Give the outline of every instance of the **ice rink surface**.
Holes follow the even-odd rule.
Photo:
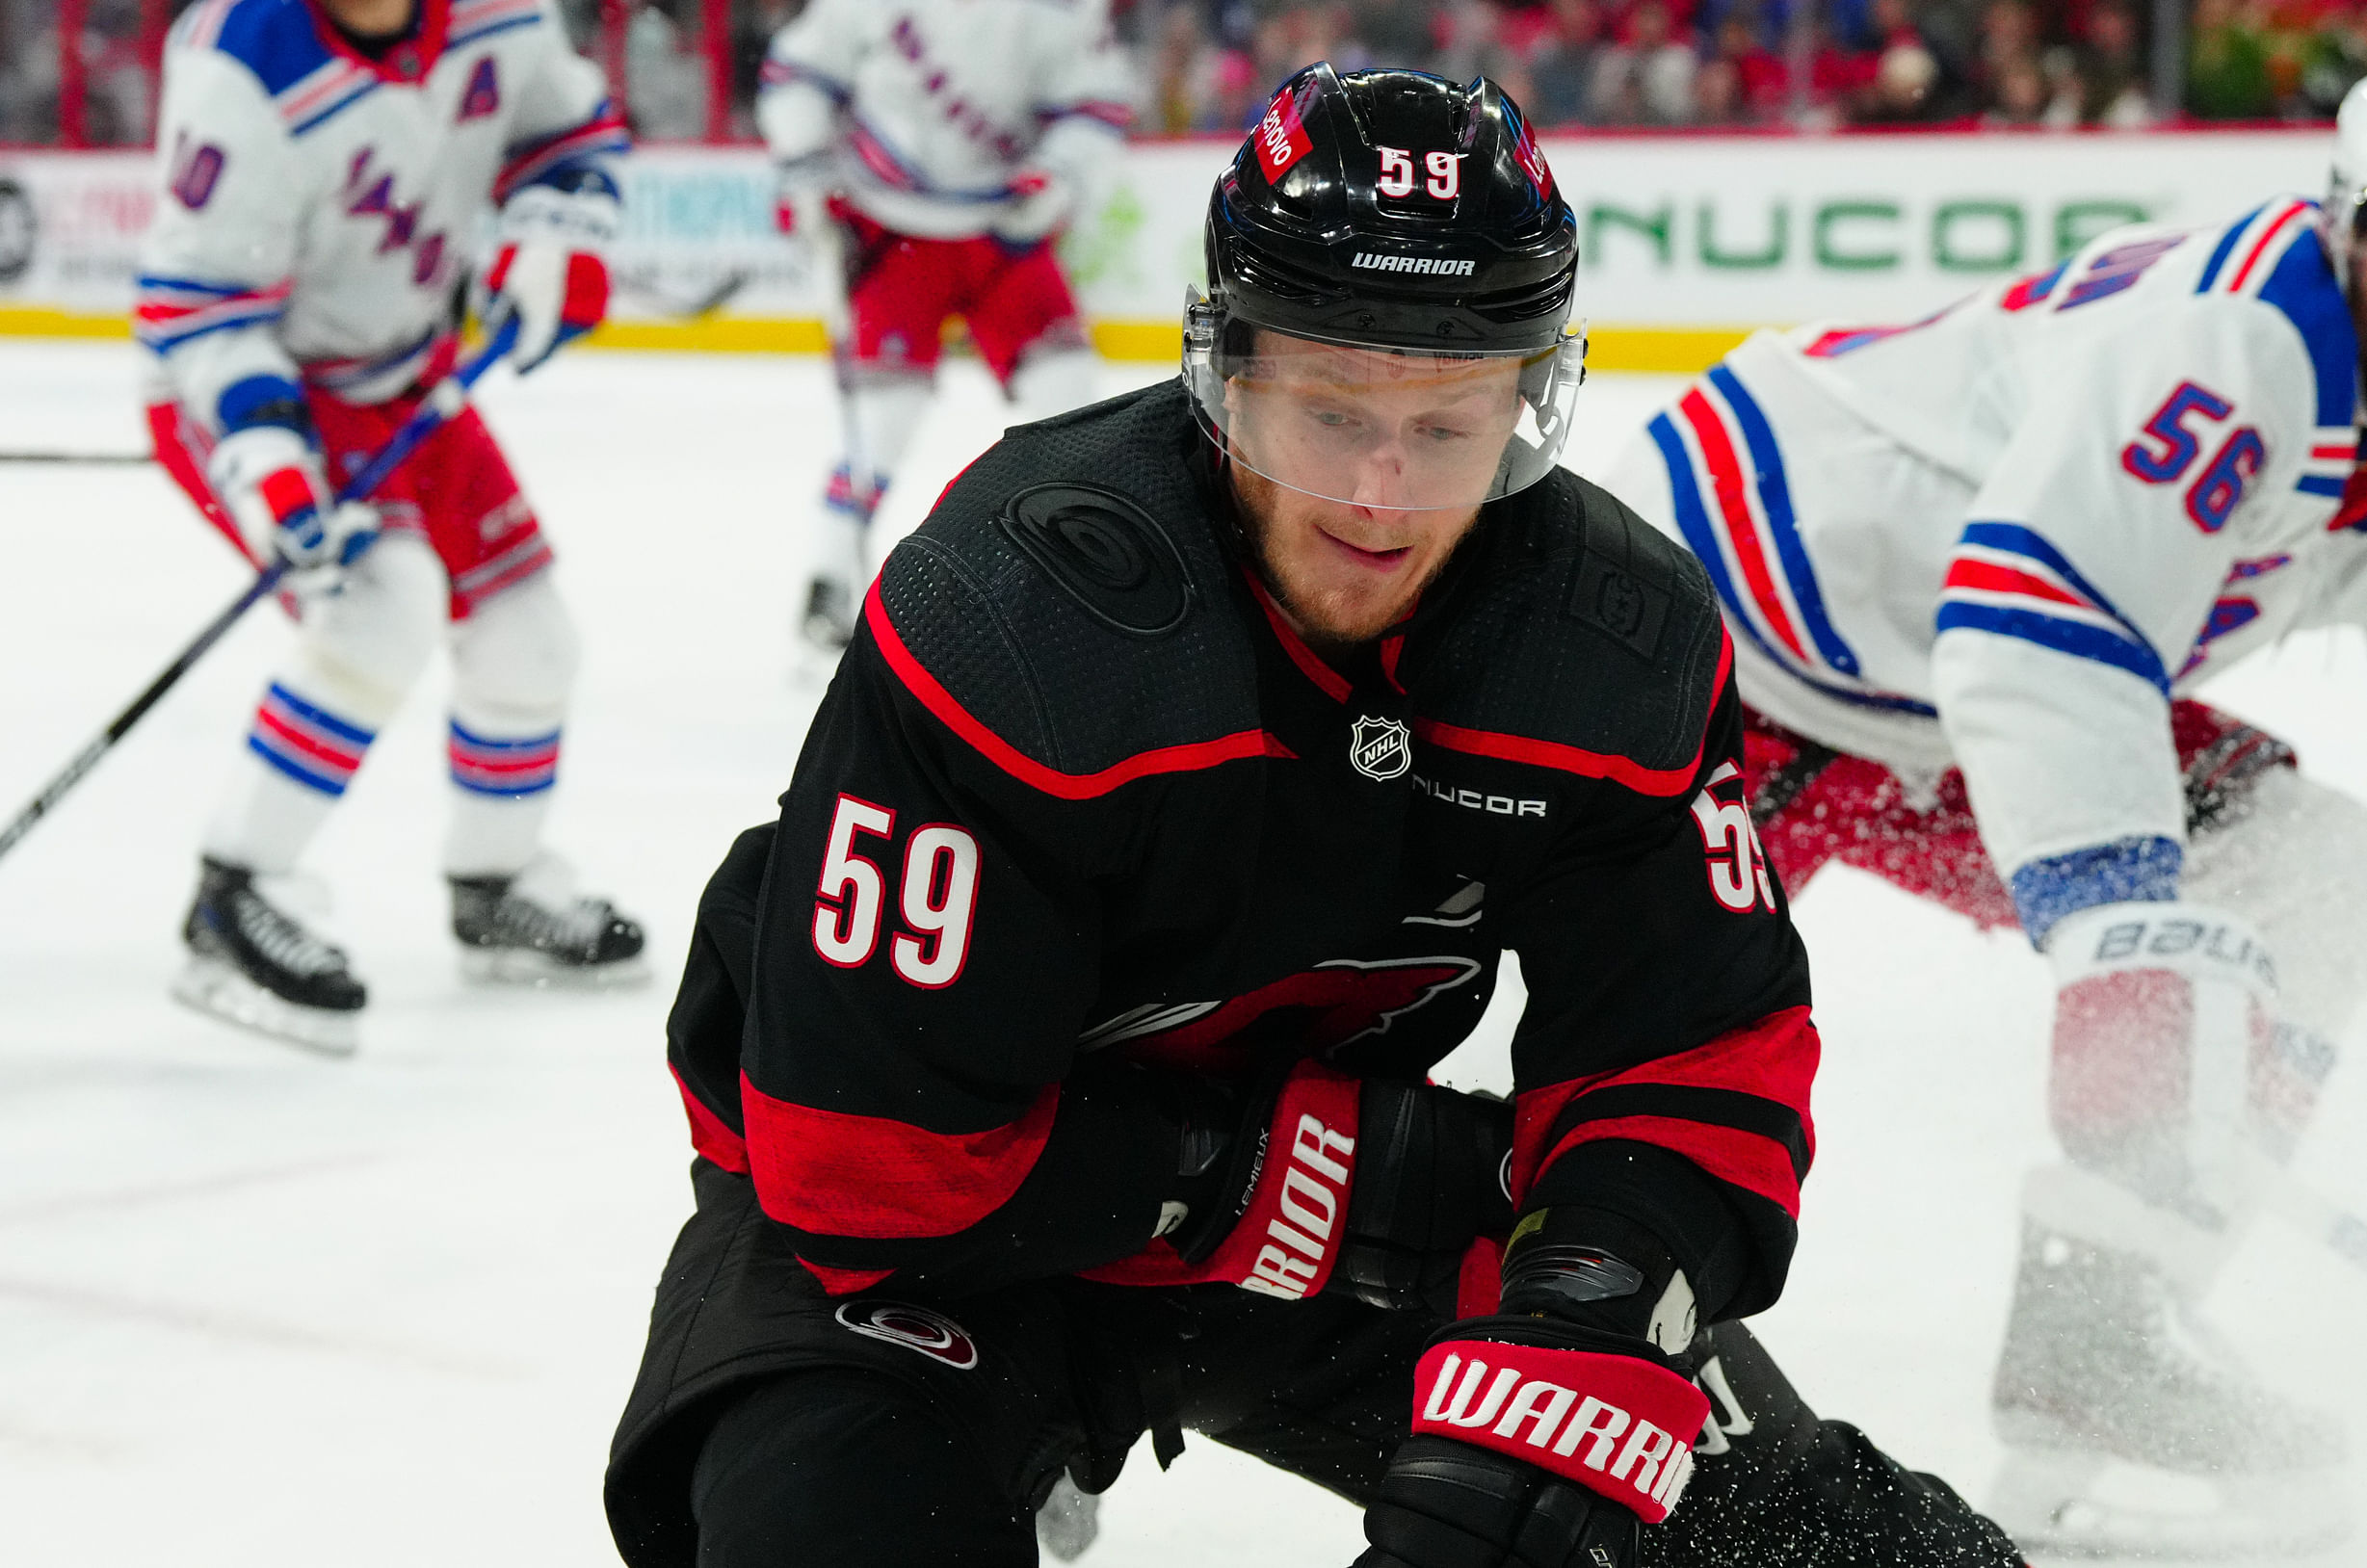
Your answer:
[[[482,397],[555,541],[588,649],[553,825],[554,844],[650,927],[657,980],[644,991],[595,996],[470,989],[458,977],[435,858],[444,800],[438,672],[385,733],[313,857],[372,997],[358,1058],[328,1062],[183,1011],[167,999],[201,823],[289,625],[269,607],[252,614],[0,869],[0,1562],[89,1568],[613,1564],[597,1495],[607,1444],[639,1354],[652,1281],[688,1203],[688,1136],[663,1063],[662,1024],[699,887],[736,831],[774,813],[816,697],[790,674],[802,520],[833,454],[835,409],[820,361],[578,353],[521,383],[499,372]],[[1789,1294],[1758,1326],[1810,1401],[1980,1497],[1997,1467],[1986,1390],[2008,1302],[2019,1172],[2047,1154],[2041,1075],[2051,990],[2018,935],[1987,936],[1855,873],[1830,871],[1800,900],[1828,1054],[1815,1099],[1821,1148]],[[242,567],[152,467],[0,463],[0,810],[12,812],[241,587]],[[1361,1536],[1347,1505],[1201,1439],[1162,1477],[1144,1445],[1107,1503],[1089,1568],[1302,1568],[1349,1562]],[[2367,1277],[2267,1221],[2213,1297],[2217,1320],[2278,1385],[2350,1411],[2367,1410]],[[2367,656],[2349,633],[2298,640],[2222,678],[2211,697],[2296,741],[2310,773],[2367,796]],[[136,355],[128,345],[0,345],[0,451],[142,451]],[[957,364],[888,510],[905,526],[1003,420],[988,381]],[[2367,1088],[2356,1061],[2337,1074],[2300,1169],[2354,1207],[2367,1208]],[[1588,388],[1573,465],[1598,464],[1671,382],[1603,377]],[[1504,994],[1497,1013],[1443,1074],[1462,1086],[1503,1082]],[[2367,1564],[2367,1538],[2319,1563]],[[1114,369],[1111,390],[1154,373]]]

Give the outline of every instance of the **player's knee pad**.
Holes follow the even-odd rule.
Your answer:
[[[1090,349],[1047,343],[1025,353],[1010,379],[1009,391],[1022,422],[1045,418],[1096,401],[1101,358]]]
[[[449,582],[441,562],[424,537],[408,531],[384,534],[346,574],[337,592],[322,600],[307,615],[294,682],[313,697],[375,729],[389,718],[431,657],[448,614]]]
[[[453,627],[454,704],[456,712],[496,728],[555,725],[564,711],[580,661],[580,640],[572,619],[547,569],[479,603],[469,616]]]

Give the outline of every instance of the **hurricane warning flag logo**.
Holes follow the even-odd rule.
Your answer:
[[[1355,771],[1379,782],[1393,779],[1407,772],[1410,766],[1410,733],[1406,723],[1398,719],[1366,716],[1356,719],[1352,733],[1350,759]]]

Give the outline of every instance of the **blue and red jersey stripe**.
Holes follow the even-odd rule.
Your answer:
[[[590,118],[573,126],[514,144],[507,150],[505,165],[495,183],[493,196],[496,203],[505,202],[521,188],[545,179],[566,166],[600,160],[629,151],[630,138],[622,118],[612,101],[603,100]]]
[[[1964,528],[1944,578],[1934,627],[1939,634],[1960,629],[2012,638],[2127,670],[2168,695],[2171,678],[2148,639],[2050,542],[2030,528],[2003,521],[1974,521]]]
[[[216,331],[268,324],[282,318],[292,288],[287,280],[262,286],[234,282],[145,275],[139,279],[134,315],[134,335],[144,346],[159,353],[168,353],[188,341]]]
[[[1657,415],[1647,428],[1668,468],[1679,532],[1707,570],[1731,623],[1755,646],[1814,688],[1849,702],[1930,714],[1929,706],[1863,683],[1859,659],[1833,623],[1800,532],[1781,449],[1761,405],[1732,370],[1722,364],[1686,393],[1673,411]]]

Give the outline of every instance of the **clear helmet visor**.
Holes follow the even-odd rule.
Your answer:
[[[1541,352],[1433,353],[1327,342],[1229,319],[1193,292],[1188,299],[1183,370],[1201,427],[1231,460],[1282,486],[1336,503],[1387,511],[1469,509],[1523,489],[1554,468],[1566,437],[1575,395],[1583,379],[1586,340],[1581,328]]]

